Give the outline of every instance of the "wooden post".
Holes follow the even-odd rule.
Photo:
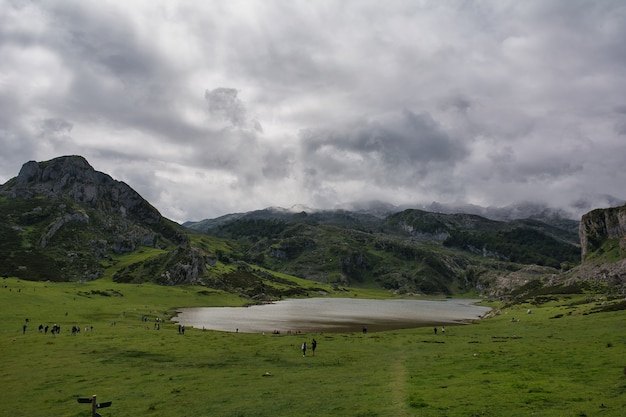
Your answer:
[[[92,417],[101,417],[101,416],[97,411],[98,408],[106,408],[111,406],[112,402],[112,401],[105,402],[100,404],[97,403],[97,399],[95,394],[90,398],[77,398],[78,403],[91,403],[92,405]]]

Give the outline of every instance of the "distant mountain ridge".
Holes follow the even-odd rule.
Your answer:
[[[550,223],[554,219],[566,219],[578,221],[584,214],[599,207],[590,201],[602,201],[605,208],[620,206],[626,204],[626,200],[609,195],[599,195],[591,197],[581,197],[570,203],[569,207],[561,208],[551,207],[544,203],[525,201],[520,201],[501,207],[490,206],[486,207],[465,203],[442,203],[438,202],[418,203],[397,206],[377,200],[371,201],[347,203],[336,206],[335,208],[349,211],[364,212],[376,215],[381,218],[393,213],[413,208],[431,212],[450,214],[472,214],[499,221],[509,221],[529,218]]]
[[[340,205],[332,209],[321,209],[311,208],[304,205],[295,205],[289,208],[275,207],[269,207],[248,212],[232,213],[215,218],[210,218],[197,221],[187,221],[182,224],[188,227],[200,230],[203,224],[216,224],[235,217],[252,216],[261,212],[274,214],[277,218],[281,215],[287,216],[297,213],[317,214],[322,213],[353,213],[372,216],[382,220],[392,214],[409,209],[416,209],[428,212],[446,214],[464,214],[481,216],[488,219],[507,222],[522,219],[534,219],[549,224],[555,223],[561,227],[564,223],[571,227],[578,224],[578,220],[572,219],[573,214],[565,210],[551,208],[544,204],[534,203],[520,203],[504,207],[484,207],[468,204],[461,204],[453,205],[434,202],[427,205],[405,205],[399,206],[377,201],[363,203],[356,203]]]
[[[209,230],[239,219],[275,219],[290,222],[298,222],[319,223],[342,226],[352,226],[364,228],[372,228],[381,227],[389,217],[408,210],[426,213],[431,213],[432,216],[450,219],[462,217],[468,219],[472,216],[486,220],[523,225],[534,227],[533,222],[544,223],[542,227],[548,229],[545,225],[550,226],[550,234],[574,244],[578,244],[579,221],[569,219],[561,216],[561,211],[534,204],[524,205],[525,209],[506,208],[498,209],[483,209],[473,206],[475,212],[489,212],[489,216],[468,212],[459,211],[458,207],[447,207],[434,203],[427,209],[406,208],[401,210],[395,206],[377,202],[372,205],[362,206],[354,211],[339,208],[329,210],[313,209],[300,205],[287,209],[278,207],[274,207],[242,213],[229,214],[212,219],[184,222],[184,226],[204,233]],[[520,217],[525,213],[532,213],[527,217]]]
[[[278,207],[274,207],[242,213],[230,214],[213,219],[207,219],[195,222],[184,222],[183,226],[202,232],[240,219],[279,220],[288,222],[311,223],[321,223],[342,226],[350,226],[375,227],[381,223],[383,219],[371,214],[363,212],[353,212],[342,210],[317,210],[299,206],[300,211],[291,209],[286,209]]]
[[[515,279],[507,279],[511,287],[528,281],[533,274],[554,274],[564,265],[574,265],[581,259],[578,244],[578,222],[565,220],[567,227],[561,228],[530,219],[507,222],[492,220],[477,215],[436,213],[413,209],[406,209],[383,218],[364,212],[353,212],[342,210],[317,210],[303,211],[270,208],[184,224],[206,234],[245,243],[245,260],[269,268],[323,282],[336,282],[347,286],[371,281],[383,287],[404,292],[451,293],[468,285],[498,288],[498,271],[508,262],[510,271],[519,271]],[[528,266],[534,262],[539,263],[544,269],[534,269]]]

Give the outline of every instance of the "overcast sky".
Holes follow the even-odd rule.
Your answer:
[[[83,155],[94,168],[130,185],[167,217],[177,221],[197,220],[273,206],[289,207],[296,204],[329,209],[348,202],[378,200],[398,205],[460,202],[486,206],[503,206],[522,201],[544,202],[552,207],[585,210],[609,205],[607,195],[626,198],[626,2],[622,0],[455,1],[335,0],[182,1],[164,0],[32,1],[0,0],[0,184],[15,176],[28,160],[44,161],[63,155]]]

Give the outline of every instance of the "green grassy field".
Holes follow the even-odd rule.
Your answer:
[[[446,327],[446,333],[434,335],[431,327],[378,333],[283,335],[228,333],[190,329],[179,336],[176,323],[162,322],[160,330],[155,330],[155,318],[169,319],[176,307],[238,305],[246,302],[231,295],[196,287],[161,287],[150,284],[118,284],[105,279],[83,284],[28,282],[9,278],[0,281],[1,320],[0,325],[0,416],[91,416],[91,405],[77,403],[77,398],[96,394],[99,402],[112,401],[112,407],[99,410],[103,417],[112,416],[573,416],[623,416],[626,405],[626,316],[624,310],[589,314],[604,302],[584,295],[559,295],[540,305],[523,304],[501,309],[501,314],[472,325]],[[319,341],[316,355],[303,357],[299,346],[314,337]],[[58,336],[38,332],[38,325],[62,325]],[[73,337],[70,327],[81,326],[81,332]]]

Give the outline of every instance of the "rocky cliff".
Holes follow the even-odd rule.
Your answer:
[[[626,293],[626,205],[622,206],[604,209],[596,209],[582,216],[579,231],[581,247],[582,264],[565,273],[559,280],[560,284],[568,285],[583,281],[606,285],[610,289],[609,292],[622,295]]]
[[[626,254],[626,204],[625,206],[603,209],[596,209],[584,215],[581,220],[579,228],[579,233],[581,245],[581,252],[582,260],[584,260],[592,253],[598,250],[609,240],[616,240],[619,244],[620,258],[624,258]]]

